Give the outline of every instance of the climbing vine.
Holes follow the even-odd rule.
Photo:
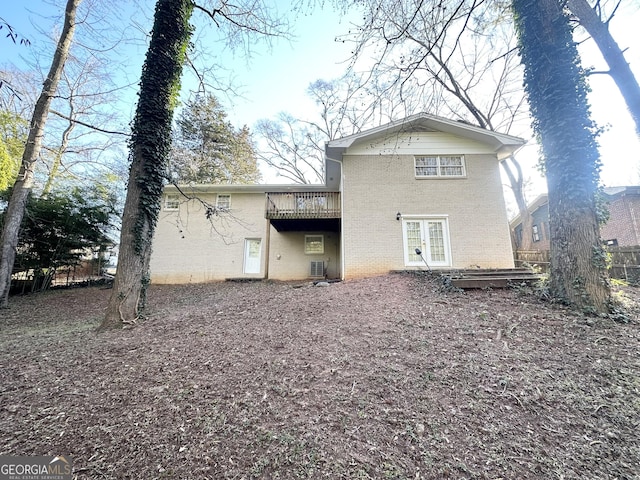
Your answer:
[[[604,253],[599,236],[599,221],[603,213],[596,201],[601,166],[597,140],[599,131],[592,120],[587,95],[589,90],[576,45],[573,39],[567,11],[562,0],[513,0],[512,5],[521,58],[524,69],[524,87],[527,94],[533,120],[532,126],[542,146],[543,165],[548,185],[551,239],[551,259],[550,292],[555,298],[586,311],[606,312],[610,292],[606,276]]]
[[[141,76],[141,86],[130,144],[132,159],[143,158],[140,170],[136,172],[135,182],[140,190],[139,199],[139,207],[134,227],[134,250],[137,255],[142,255],[151,238],[158,217],[168,158],[171,146],[171,127],[174,110],[177,104],[180,90],[180,79],[192,30],[189,20],[195,6],[191,0],[172,1],[168,0],[159,0],[156,7],[154,29]]]
[[[596,140],[599,130],[591,119],[587,95],[589,91],[585,75],[566,15],[561,11],[546,22],[543,17],[548,14],[544,9],[530,6],[538,3],[527,0],[513,0],[515,23],[518,31],[521,60],[526,67],[524,74],[524,86],[527,93],[533,120],[532,125],[543,146],[545,171],[553,170],[553,174],[548,177],[549,181],[569,187],[568,195],[595,194],[599,184],[600,160]],[[573,140],[567,142],[555,141],[560,135]],[[551,23],[551,31],[545,27],[545,23]],[[551,36],[555,41],[546,41]]]
[[[133,323],[139,318],[149,280],[149,269],[152,239],[161,206],[161,201],[171,143],[171,124],[180,89],[180,79],[192,30],[189,22],[194,8],[193,0],[157,0],[154,22],[150,44],[142,70],[139,98],[134,119],[130,144],[130,157],[131,163],[126,201],[123,215],[118,268],[106,315],[100,329],[114,328]]]

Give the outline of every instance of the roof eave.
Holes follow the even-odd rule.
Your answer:
[[[339,160],[346,149],[358,143],[369,141],[383,133],[390,134],[408,131],[421,126],[426,129],[430,129],[468,138],[491,146],[500,160],[512,155],[526,143],[524,139],[517,137],[488,130],[472,125],[427,114],[421,113],[362,132],[328,142],[325,149],[327,157]]]

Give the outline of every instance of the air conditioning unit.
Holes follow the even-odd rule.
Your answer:
[[[311,261],[310,266],[310,276],[313,277],[324,277],[324,262],[322,261]]]

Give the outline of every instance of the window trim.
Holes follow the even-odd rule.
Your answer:
[[[309,234],[305,235],[304,242],[304,255],[323,255],[325,251],[325,247],[324,236],[323,234]],[[308,242],[307,244],[309,238],[319,238],[321,246],[321,251],[308,251]]]
[[[164,211],[178,211],[180,203],[180,194],[166,194],[164,201]]]
[[[539,224],[533,224],[532,227],[532,238],[533,242],[540,242],[541,240],[540,229],[538,225]]]
[[[466,178],[467,174],[465,156],[461,154],[459,155],[414,155],[414,175],[416,179],[437,179],[441,178],[448,179],[453,179]],[[461,167],[462,170],[460,175],[442,175],[442,169],[448,167],[453,167],[450,165],[441,165],[441,158],[445,158],[447,157],[456,157],[461,159],[461,165],[454,165],[454,167]],[[417,169],[426,167],[437,168],[437,175],[419,175]],[[422,159],[425,158],[436,158],[437,165],[418,166],[417,163],[418,159]]]
[[[218,193],[216,197],[216,208],[220,210],[227,211],[231,209],[231,194],[222,194]],[[221,197],[227,199],[226,205],[221,205],[220,201]]]

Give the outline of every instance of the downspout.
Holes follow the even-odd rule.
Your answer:
[[[624,194],[623,196],[623,200],[627,206],[627,208],[633,227],[633,231],[634,237],[632,240],[637,243],[640,243],[640,231],[638,223],[636,217],[634,209],[634,203],[632,198],[630,198],[630,195]]]
[[[264,275],[264,279],[269,279],[270,250],[270,237],[271,223],[269,219],[266,219],[266,224],[265,247],[265,260]]]
[[[340,276],[341,280],[345,280],[345,259],[344,236],[344,189],[343,187],[344,183],[343,174],[342,161],[338,161],[340,164],[340,185],[339,189],[340,195],[340,257]]]
[[[339,179],[339,183],[338,190],[340,194],[340,264],[340,276],[341,280],[345,280],[345,258],[344,225],[344,181],[343,154],[347,148],[343,147],[330,147],[328,141],[325,145],[325,170],[328,166],[328,161],[334,161],[340,166]],[[325,185],[328,186],[328,173],[326,170],[325,179]]]

